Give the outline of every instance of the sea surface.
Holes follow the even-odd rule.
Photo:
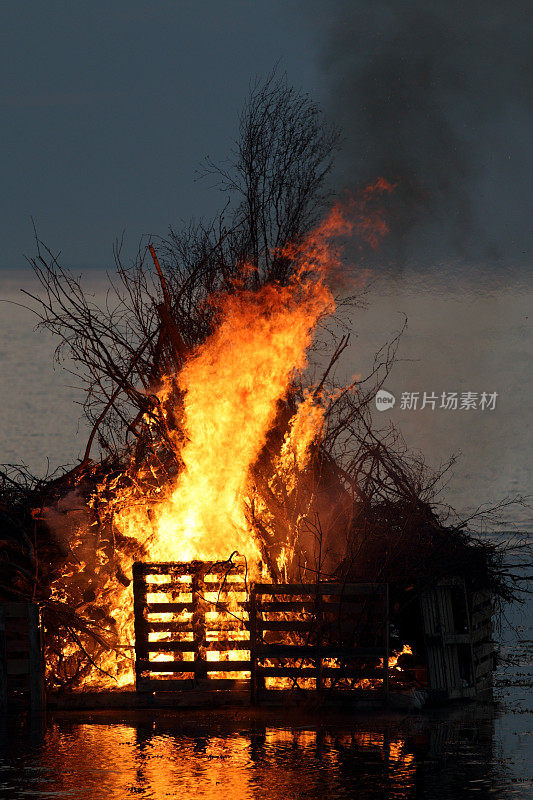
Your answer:
[[[289,798],[406,798],[450,800],[465,797],[527,800],[533,796],[533,700],[531,691],[533,667],[533,603],[527,595],[523,604],[507,608],[498,636],[503,657],[496,675],[495,707],[460,706],[445,714],[411,712],[399,717],[328,720],[321,712],[303,719],[204,715],[175,717],[162,712],[141,719],[112,716],[51,717],[44,723],[5,719],[0,726],[0,797],[93,800],[117,798],[266,798],[278,800]],[[531,290],[524,286],[479,287],[464,283],[437,286],[404,277],[382,281],[369,288],[365,308],[353,313],[351,342],[338,373],[341,378],[368,374],[376,351],[408,321],[395,366],[384,387],[397,398],[393,409],[374,412],[381,427],[395,423],[409,447],[423,452],[429,464],[436,467],[455,454],[459,458],[443,486],[440,499],[466,516],[479,507],[524,496],[526,503],[513,502],[502,509],[499,522],[485,523],[484,532],[512,538],[519,531],[533,532],[533,515],[526,497],[531,494]],[[53,362],[54,341],[47,332],[33,330],[36,321],[29,310],[13,303],[31,303],[19,290],[38,291],[30,271],[0,271],[0,310],[0,463],[24,463],[38,476],[75,461],[83,449],[87,433],[80,406],[82,395],[73,376]],[[439,409],[440,396],[451,393],[497,394],[494,409]],[[107,279],[104,272],[92,271],[85,279],[96,300],[104,300]],[[417,409],[402,408],[403,393],[420,395]],[[420,408],[423,393],[437,396],[435,407]]]

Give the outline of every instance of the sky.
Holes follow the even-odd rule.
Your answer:
[[[133,243],[145,232],[165,234],[168,224],[214,214],[221,200],[208,181],[199,181],[197,172],[207,154],[218,161],[228,156],[236,134],[239,113],[254,78],[264,76],[278,63],[292,83],[312,92],[316,88],[317,68],[308,37],[302,33],[296,6],[291,12],[281,0],[255,3],[244,0],[155,1],[69,2],[27,0],[3,3],[0,15],[1,90],[3,173],[3,205],[0,222],[3,245],[0,266],[12,268],[24,264],[24,254],[33,254],[32,216],[40,237],[68,263],[75,267],[106,266],[111,260],[113,242],[124,231]]]
[[[342,145],[331,182],[337,192],[383,174],[398,184],[391,206],[392,234],[378,258],[401,270],[406,265],[436,271],[454,264],[467,271],[475,265],[498,270],[508,279],[516,270],[529,271],[532,245],[530,180],[533,169],[532,126],[533,98],[532,15],[529,3],[498,0],[373,0],[285,0],[115,0],[108,2],[28,0],[1,4],[0,28],[3,177],[0,268],[20,267],[33,251],[32,216],[40,237],[73,268],[110,265],[113,243],[124,231],[133,251],[142,233],[164,234],[170,224],[215,214],[223,199],[198,172],[206,155],[220,162],[230,154],[240,111],[253,78],[266,76],[276,64],[294,86],[311,94],[340,128]]]

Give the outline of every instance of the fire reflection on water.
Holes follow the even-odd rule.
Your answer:
[[[336,798],[435,798],[450,800],[472,785],[493,792],[497,776],[486,769],[493,760],[493,727],[490,719],[484,722],[444,720],[436,722],[419,718],[381,723],[377,718],[355,721],[353,727],[327,730],[308,724],[287,728],[243,717],[239,727],[237,711],[227,711],[224,716],[198,712],[194,719],[162,710],[142,717],[136,724],[75,724],[61,720],[48,726],[38,744],[18,745],[14,736],[7,736],[0,751],[0,793],[10,785],[10,798],[50,795],[60,800],[75,796],[78,800],[119,800],[132,796],[158,800],[166,797],[246,800],[266,797],[270,800]],[[501,796],[507,796],[500,782]]]
[[[291,730],[268,727],[260,733],[188,737],[157,733],[150,727],[137,729],[123,725],[100,725],[82,724],[71,727],[66,735],[56,727],[48,734],[47,775],[39,786],[40,791],[52,791],[57,799],[74,795],[81,800],[95,800],[102,797],[119,800],[132,795],[157,799],[166,797],[224,799],[231,797],[237,799],[269,797],[275,800],[303,796],[319,800],[324,790],[334,797],[350,796],[344,773],[347,759],[361,759],[361,767],[382,773],[374,776],[378,785],[387,785],[395,797],[409,797],[415,780],[416,765],[404,739],[398,738],[388,741],[384,735],[367,732],[329,733],[303,729]]]

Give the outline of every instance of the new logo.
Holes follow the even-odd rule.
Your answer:
[[[378,411],[384,411],[393,408],[395,404],[396,400],[395,396],[391,393],[382,389],[377,392],[375,399],[375,404]]]

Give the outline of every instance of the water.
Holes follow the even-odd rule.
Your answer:
[[[294,712],[250,711],[136,713],[132,719],[93,714],[81,719],[66,715],[49,721],[45,728],[17,726],[0,736],[0,786],[3,797],[93,800],[135,797],[159,800],[169,797],[183,800],[268,798],[272,800],[335,798],[454,800],[458,798],[532,798],[532,781],[513,772],[513,758],[504,752],[497,719],[490,709],[468,707],[449,713],[432,715],[335,717]]]

